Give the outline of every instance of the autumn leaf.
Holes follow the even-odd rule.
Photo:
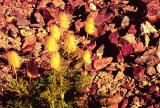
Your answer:
[[[53,5],[54,3],[55,8],[60,7],[63,9],[64,9],[65,4],[63,0],[52,0]]]
[[[79,7],[84,4],[84,1],[82,0],[68,0],[68,4],[69,4],[74,8],[78,6]]]
[[[24,53],[27,52],[31,52],[34,48],[36,41],[35,36],[33,35],[29,36],[28,36],[24,38],[24,42],[22,46],[23,51]]]
[[[122,54],[125,56],[127,56],[133,53],[134,51],[133,50],[133,46],[130,44],[125,44],[120,46],[121,48]]]
[[[112,62],[113,58],[111,57],[108,57],[104,58],[98,59],[94,61],[94,68],[97,70],[103,69],[104,68]]]
[[[135,80],[140,80],[144,78],[145,76],[144,71],[145,73],[145,68],[142,66],[135,66],[133,69],[133,75]]]

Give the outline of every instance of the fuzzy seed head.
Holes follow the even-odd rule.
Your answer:
[[[60,39],[61,35],[61,33],[59,27],[55,25],[51,25],[49,28],[50,32],[50,36],[54,38],[56,38],[54,39],[58,41]]]
[[[94,19],[91,17],[87,18],[87,20],[85,22],[85,30],[87,34],[92,35],[94,34],[95,30]]]
[[[67,30],[70,26],[71,21],[69,15],[63,12],[61,14],[60,12],[59,19],[59,26],[64,29]]]
[[[6,55],[9,63],[9,64],[15,68],[20,68],[21,64],[21,59],[19,55],[14,51],[9,51],[9,53],[8,51]]]
[[[65,49],[68,53],[72,53],[76,51],[77,47],[77,45],[75,37],[73,34],[69,33],[70,34],[66,35],[65,45]]]
[[[83,56],[83,60],[86,65],[90,65],[92,63],[91,56],[90,52],[88,50],[86,51],[85,52]]]
[[[51,68],[57,71],[60,71],[61,67],[61,63],[60,56],[58,52],[56,52],[52,54],[51,57]]]
[[[56,42],[55,38],[54,38],[50,36],[49,35],[46,39],[46,43],[45,48],[47,51],[53,53],[51,52],[55,52],[58,51],[59,47],[57,42]]]

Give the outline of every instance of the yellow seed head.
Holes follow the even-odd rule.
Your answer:
[[[85,30],[87,34],[92,35],[93,35],[95,31],[94,20],[92,17],[88,17],[86,21],[85,22]]]
[[[9,51],[9,53],[8,51],[6,55],[9,63],[9,64],[15,68],[20,68],[21,64],[21,59],[19,55],[14,51]]]
[[[58,51],[59,47],[57,42],[56,42],[55,38],[54,38],[50,36],[49,35],[46,39],[46,43],[45,48],[48,52],[54,52]]]
[[[67,30],[70,26],[71,20],[68,14],[67,14],[63,12],[61,14],[60,12],[59,19],[59,26],[64,29]]]
[[[51,68],[57,71],[60,71],[61,67],[61,63],[60,56],[58,52],[54,53],[51,55]]]
[[[54,40],[59,40],[61,36],[61,33],[59,27],[55,25],[51,25],[49,28],[51,34],[49,35],[54,38],[56,39]]]
[[[88,50],[86,51],[85,52],[83,56],[83,60],[86,65],[90,65],[92,63],[91,56],[90,52]]]
[[[76,40],[74,35],[70,33],[69,32],[66,36],[65,45],[65,49],[68,53],[72,53],[76,51],[77,47],[77,45]]]

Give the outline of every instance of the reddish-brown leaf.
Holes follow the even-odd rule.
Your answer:
[[[111,42],[116,45],[118,45],[118,43],[119,33],[117,32],[113,32],[112,34],[111,32],[108,38],[110,41]]]
[[[129,34],[131,34],[135,35],[137,32],[136,27],[135,29],[135,25],[131,25],[128,31]]]
[[[34,35],[31,36],[29,36],[25,37],[24,42],[22,46],[23,52],[25,53],[26,52],[30,52],[31,50],[31,53],[35,45],[36,40]]]
[[[79,7],[83,5],[84,3],[84,1],[82,0],[68,0],[68,4],[69,4],[74,8],[78,6]]]
[[[128,99],[126,98],[124,99],[123,99],[121,108],[126,108],[128,104]]]
[[[145,51],[146,50],[146,46],[144,46],[142,42],[140,42],[136,44],[132,44],[132,45],[134,49],[134,51],[135,53]]]
[[[134,79],[137,80],[143,79],[145,76],[144,71],[145,73],[145,68],[142,66],[135,66],[133,70]]]
[[[114,16],[113,17],[113,13],[107,13],[106,15],[105,11],[103,11],[99,13],[98,14],[95,19],[95,25],[98,26],[104,23],[105,22],[111,22]]]
[[[120,62],[124,62],[124,58],[121,51],[120,51],[118,55],[117,56],[117,61]]]
[[[131,89],[133,84],[131,83],[126,83],[120,86],[124,88],[127,89]]]
[[[134,52],[133,48],[131,44],[125,44],[120,46],[121,48],[122,54],[125,56],[127,56],[133,53]]]
[[[98,59],[94,61],[94,68],[97,70],[103,69],[104,68],[112,62],[113,58],[111,57],[108,57],[104,58]]]

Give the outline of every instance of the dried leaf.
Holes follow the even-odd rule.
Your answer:
[[[156,48],[153,48],[148,50],[140,57],[136,58],[135,62],[138,64],[142,64],[140,65],[144,64],[148,64],[146,65],[151,66],[158,64],[160,60],[158,56],[156,54]]]
[[[134,79],[136,80],[140,80],[144,78],[145,74],[144,75],[145,68],[141,66],[135,66],[133,70]]]
[[[52,0],[53,5],[54,3],[55,8],[60,7],[62,9],[64,9],[65,4],[63,0]]]
[[[36,39],[35,41],[35,36],[33,35],[29,36],[28,36],[24,38],[24,42],[22,46],[23,51],[24,53],[30,51],[28,52],[32,51],[35,45]]]
[[[147,75],[153,76],[152,75],[156,74],[156,70],[155,70],[154,66],[150,66],[148,67],[147,67],[146,71]]]
[[[123,99],[121,108],[126,108],[128,104],[128,99],[126,98],[124,99]]]
[[[146,46],[144,46],[142,42],[138,42],[137,44],[132,44],[132,45],[134,49],[134,51],[135,53],[145,51],[146,50]]]
[[[128,16],[125,16],[122,21],[121,23],[121,27],[124,29],[129,26],[129,22],[130,20]]]
[[[74,8],[78,6],[79,7],[83,5],[84,3],[84,1],[82,0],[68,0],[68,4],[69,4]]]
[[[108,38],[113,44],[118,45],[119,32],[118,34],[118,32],[114,32],[110,34]]]
[[[114,16],[113,17],[113,13],[107,13],[106,15],[105,10],[103,13],[103,11],[99,13],[98,14],[95,19],[95,25],[98,26],[106,22],[111,22]]]
[[[133,53],[134,52],[133,48],[131,44],[125,44],[120,46],[121,48],[122,54],[125,56],[127,56]]]
[[[129,34],[131,34],[135,35],[137,32],[136,27],[135,29],[135,25],[131,25],[128,31]]]
[[[104,68],[112,62],[113,58],[111,57],[108,57],[104,58],[98,59],[94,61],[94,68],[97,70],[103,69]]]

